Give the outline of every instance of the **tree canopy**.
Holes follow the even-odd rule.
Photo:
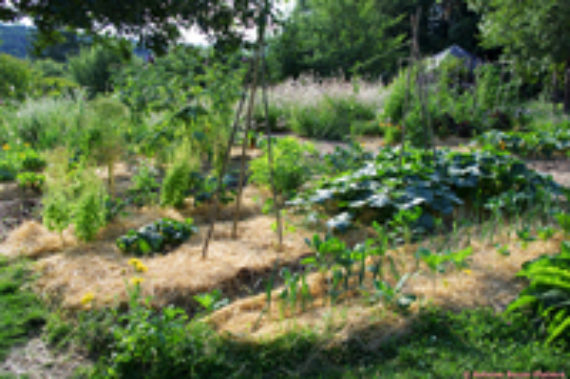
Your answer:
[[[42,1],[28,0],[0,0],[0,20],[13,21],[23,17],[31,17],[38,28],[41,36],[39,43],[47,45],[57,39],[58,31],[64,28],[77,29],[97,33],[111,28],[115,33],[139,37],[146,47],[160,53],[166,51],[168,45],[180,37],[182,28],[198,27],[220,44],[237,45],[243,36],[243,28],[249,26],[255,15],[256,7],[261,0],[235,0],[231,2],[224,0],[169,0],[136,0],[128,1],[106,0],[46,0]]]
[[[469,0],[472,8],[481,14],[482,19],[480,25],[483,45],[489,47],[501,47],[508,56],[517,62],[527,64],[534,61],[552,63],[556,65],[566,65],[566,71],[570,71],[570,38],[568,38],[570,31],[570,3],[566,0],[546,0],[540,1],[522,0]],[[566,83],[565,108],[570,113],[570,79]]]
[[[277,79],[289,76],[297,76],[303,72],[311,72],[320,76],[336,75],[340,71],[346,78],[355,73],[372,77],[389,76],[396,71],[399,58],[408,54],[407,41],[411,40],[410,15],[415,14],[417,6],[422,9],[419,38],[422,52],[428,54],[440,51],[453,44],[457,44],[473,52],[478,52],[477,28],[478,14],[468,9],[466,0],[402,0],[398,1],[384,0],[338,0],[334,1],[316,0],[298,1],[290,18],[285,22],[282,33],[273,39],[270,52],[272,63],[278,67],[280,72]]]
[[[509,54],[523,58],[542,56],[548,56],[556,62],[564,62],[570,59],[570,39],[567,38],[570,31],[570,2],[563,0],[546,0],[538,2],[532,1],[508,0],[492,0],[488,1],[470,0],[471,6],[483,15],[480,27],[484,45],[490,47],[502,46]]]

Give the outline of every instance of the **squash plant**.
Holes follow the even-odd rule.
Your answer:
[[[529,169],[524,163],[509,155],[488,151],[465,153],[438,149],[435,161],[431,159],[431,152],[414,149],[409,150],[404,154],[403,165],[399,166],[400,152],[389,148],[382,148],[374,159],[367,159],[359,169],[345,172],[335,177],[323,179],[288,203],[294,206],[309,208],[316,207],[333,216],[327,223],[331,231],[347,229],[354,222],[366,223],[374,221],[384,224],[392,222],[399,213],[419,207],[422,211],[412,228],[419,232],[433,232],[438,218],[449,219],[460,206],[469,211],[482,214],[488,203],[506,213],[520,211],[544,202],[555,204],[563,189],[550,178]]]

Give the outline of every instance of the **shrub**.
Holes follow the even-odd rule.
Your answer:
[[[93,182],[91,183],[86,183],[73,208],[72,222],[75,227],[75,233],[81,240],[90,241],[94,239],[100,228],[105,225],[105,193],[100,183]]]
[[[167,205],[177,207],[181,207],[184,203],[188,191],[191,185],[191,176],[192,168],[188,160],[177,160],[168,170],[162,184],[160,201],[161,205]]]
[[[84,241],[91,241],[96,235],[100,228],[104,226],[108,220],[107,216],[109,212],[106,205],[108,198],[107,194],[102,183],[93,171],[85,168],[82,163],[72,165],[67,150],[59,149],[52,153],[49,158],[50,162],[46,176],[46,185],[42,201],[44,209],[43,214],[43,222],[50,230],[54,230],[60,233],[70,224],[74,224],[76,235]]]
[[[287,196],[297,189],[310,178],[313,162],[308,155],[315,152],[314,147],[309,144],[298,143],[294,137],[278,138],[272,147],[273,163],[274,165],[273,170],[275,187],[278,192]],[[253,182],[266,186],[270,186],[270,173],[269,169],[267,151],[262,156],[255,159],[251,162],[250,167]]]
[[[28,171],[37,172],[41,171],[46,167],[46,160],[35,151],[30,149],[28,149],[21,153],[21,170]]]
[[[111,83],[111,78],[113,73],[124,60],[121,51],[109,46],[98,45],[87,48],[83,48],[78,55],[69,59],[68,67],[73,79],[82,86],[87,88],[90,96],[94,96],[99,93],[109,92],[112,88]]]
[[[11,118],[8,126],[11,130],[13,134],[13,139],[18,139],[38,149],[48,149],[63,145],[78,133],[79,126],[81,125],[81,100],[77,101],[70,98],[43,98],[39,99],[29,99],[22,104]]]
[[[415,146],[424,146],[426,142],[424,126],[430,119],[435,133],[443,138],[452,135],[469,138],[489,128],[510,129],[514,124],[514,117],[516,110],[514,106],[519,87],[517,82],[513,77],[505,84],[501,84],[500,70],[490,65],[484,65],[475,70],[475,80],[472,79],[472,75],[458,58],[448,57],[435,69],[428,70],[425,74],[427,95],[424,103],[426,115],[422,115],[422,108],[417,89],[418,72],[415,68],[410,74],[410,85],[406,106],[407,71],[401,71],[391,85],[391,92],[385,103],[382,118],[387,121],[406,124],[406,138]]]
[[[374,107],[357,101],[355,97],[345,98],[338,98],[326,97],[315,106],[299,106],[292,107],[290,118],[291,128],[298,134],[302,136],[314,138],[336,140],[343,140],[350,137],[351,130],[351,126],[354,122],[374,120],[376,116]]]
[[[385,144],[390,145],[401,143],[402,137],[402,131],[401,127],[393,125],[391,126],[383,129],[384,139]]]
[[[360,136],[362,135],[367,136],[384,136],[384,130],[379,124],[377,120],[358,120],[351,123],[351,136]]]
[[[279,131],[279,127],[284,118],[286,114],[286,110],[274,104],[270,103],[268,105],[268,114],[269,126],[271,131]],[[254,112],[253,117],[257,130],[265,132],[266,131],[265,118],[265,109],[264,105],[262,101],[257,101]]]
[[[138,206],[142,206],[147,204],[151,205],[156,203],[158,200],[158,193],[160,186],[148,165],[142,165],[138,170],[136,174],[131,178],[133,183],[129,190],[129,198],[132,203]]]
[[[10,99],[23,100],[30,91],[32,76],[32,71],[27,61],[16,58],[6,54],[0,54],[0,78],[3,78],[0,82],[0,99]]]

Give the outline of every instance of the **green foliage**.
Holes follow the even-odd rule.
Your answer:
[[[128,6],[116,6],[117,4],[86,3],[81,7],[68,6],[68,3],[61,3],[57,1],[38,4],[26,2],[19,2],[14,4],[0,3],[0,20],[11,22],[17,19],[27,18],[42,20],[35,43],[37,50],[61,41],[67,35],[62,29],[80,30],[96,41],[103,39],[101,35],[103,30],[112,31],[114,35],[131,36],[140,36],[142,45],[158,53],[164,53],[170,45],[178,41],[186,27],[196,26],[206,33],[210,33],[216,38],[216,48],[221,52],[234,50],[240,47],[243,37],[234,27],[236,23],[250,23],[256,19],[257,13],[252,11],[253,4],[247,1],[234,4],[229,4],[222,0],[207,0],[199,4],[182,2],[173,3],[165,8],[163,3],[152,0],[138,0]],[[132,47],[131,41],[124,41],[125,45]]]
[[[0,181],[14,180],[18,174],[26,172],[36,173],[42,171],[46,165],[45,159],[39,154],[31,148],[24,146],[16,146],[8,144],[4,144],[2,150],[0,153]],[[30,173],[24,176],[30,177]]]
[[[391,126],[384,129],[384,142],[388,145],[393,145],[401,143],[402,137],[402,130],[400,126]]]
[[[565,156],[570,149],[570,130],[562,125],[552,131],[507,132],[493,130],[487,132],[479,137],[478,141],[480,145],[510,152],[522,157],[551,159],[557,156]]]
[[[73,329],[73,325],[65,320],[59,312],[52,312],[47,317],[47,321],[45,327],[45,332],[44,339],[50,346],[58,348],[62,348],[66,347],[71,340]]]
[[[22,103],[17,109],[13,111],[6,123],[10,141],[14,143],[18,141],[29,144],[36,149],[42,150],[66,145],[67,142],[75,136],[81,132],[80,126],[84,123],[81,113],[81,107],[82,101],[80,98],[76,100],[69,98],[53,98],[45,97],[38,99],[29,99]]]
[[[17,175],[16,180],[20,188],[25,189],[29,189],[41,192],[43,186],[45,181],[45,175],[34,172],[22,172]]]
[[[124,52],[117,48],[109,45],[96,45],[86,48],[82,48],[79,55],[70,58],[68,63],[69,71],[74,80],[80,85],[86,88],[91,96],[101,93],[109,92],[113,89],[111,80],[113,72],[117,71],[122,63],[130,58],[124,56]]]
[[[123,252],[130,253],[137,255],[147,255],[160,252],[165,253],[177,247],[191,237],[192,235],[197,233],[197,228],[194,224],[192,219],[187,219],[183,222],[165,218],[142,227],[137,230],[131,230],[124,236],[117,239],[116,244],[119,249]]]
[[[351,123],[351,136],[383,136],[385,130],[381,128],[376,120],[368,120],[364,121],[362,120],[358,120]]]
[[[151,169],[148,165],[141,165],[132,179],[132,186],[129,188],[128,193],[129,198],[132,203],[137,206],[150,205],[157,203],[158,199],[158,193],[160,186],[156,179],[156,177]]]
[[[268,107],[268,118],[269,126],[271,131],[279,131],[282,123],[284,122],[287,114],[286,109],[269,102]],[[256,130],[265,131],[265,119],[266,121],[265,112],[265,107],[262,101],[256,101],[253,117],[256,126]]]
[[[180,46],[170,50],[168,54],[162,57],[158,57],[153,65],[148,65],[138,59],[133,59],[120,70],[114,74],[113,79],[118,94],[121,100],[127,105],[134,115],[142,114],[153,111],[172,110],[182,107],[184,94],[196,92],[201,74],[205,71],[202,66],[203,60],[200,51],[192,47],[184,47]]]
[[[315,152],[314,147],[309,144],[302,144],[298,142],[292,137],[284,137],[276,140],[272,147],[274,183],[277,191],[283,195],[288,196],[297,189],[310,178],[312,161],[308,155]],[[269,169],[267,151],[263,155],[253,160],[250,164],[250,169],[252,173],[251,181],[266,186],[270,185]]]
[[[340,72],[347,78],[355,73],[376,77],[394,68],[400,53],[404,36],[394,31],[394,26],[402,20],[399,14],[389,13],[384,5],[379,6],[377,1],[357,2],[353,0],[344,0],[333,3],[315,0],[298,3],[289,20],[285,24],[283,33],[272,42],[270,62],[284,76],[298,76],[300,72],[311,71],[321,76],[333,76]]]
[[[28,268],[25,262],[10,262],[0,254],[0,360],[4,359],[12,346],[24,342],[34,334],[39,332],[39,328],[44,324],[46,315],[45,309],[35,294],[29,288],[25,286],[31,279],[31,272]]]
[[[528,278],[530,284],[519,295],[517,299],[507,307],[507,312],[530,309],[533,315],[537,316],[541,332],[546,332],[548,337],[545,343],[550,343],[556,339],[569,335],[570,327],[570,306],[570,246],[569,242],[562,242],[560,253],[553,256],[543,256],[524,264],[522,269],[516,276]]]
[[[168,205],[176,207],[182,207],[187,196],[187,192],[190,188],[191,184],[191,173],[192,169],[190,163],[186,160],[178,160],[171,166],[170,166],[162,183],[160,203],[163,205]]]
[[[300,105],[291,108],[289,121],[292,130],[302,136],[320,139],[339,140],[345,140],[351,136],[351,125],[361,122],[372,122],[376,116],[375,110],[373,106],[359,102],[355,97],[341,98],[325,97],[322,101],[313,106],[304,106]]]
[[[0,84],[0,99],[8,99],[23,100],[31,89],[32,75],[32,71],[28,62],[5,54],[0,54],[0,76],[2,80]]]
[[[229,303],[229,298],[222,298],[222,293],[219,289],[215,289],[210,292],[197,295],[193,296],[193,299],[199,303],[207,313],[210,313],[222,307],[223,307]]]
[[[108,222],[107,194],[101,182],[92,170],[86,169],[82,163],[73,167],[67,151],[61,149],[52,153],[49,159],[50,164],[46,173],[46,184],[42,200],[43,208],[43,222],[50,230],[54,230],[60,233],[70,224],[74,225],[76,234],[81,240],[91,241],[96,235],[100,228]]]
[[[418,233],[433,231],[436,218],[449,217],[456,208],[469,205],[471,211],[478,212],[495,207],[506,214],[513,214],[532,207],[545,206],[554,206],[557,195],[561,194],[561,188],[550,179],[528,169],[522,162],[511,156],[498,154],[488,151],[469,153],[452,152],[447,150],[438,150],[434,163],[431,152],[409,149],[403,157],[404,164],[400,167],[400,152],[389,148],[380,149],[376,158],[365,162],[358,169],[330,179],[324,179],[313,189],[299,195],[291,204],[309,207],[316,206],[335,216],[326,223],[333,230],[343,230],[351,225],[352,220],[367,222],[374,220],[384,223],[390,222],[399,212],[421,207],[422,214],[411,227]]]
[[[81,240],[88,241],[93,240],[100,229],[106,224],[105,213],[105,192],[100,183],[95,182],[91,183],[85,183],[77,200],[74,204],[72,217],[71,221],[75,228],[75,233]]]
[[[517,77],[507,76],[508,80],[502,77],[500,69],[490,64],[479,66],[472,75],[462,59],[449,56],[439,63],[437,67],[429,69],[424,75],[426,82],[425,116],[422,115],[422,106],[417,90],[418,72],[417,67],[409,73],[403,69],[391,84],[391,91],[386,101],[382,118],[394,124],[405,124],[407,139],[415,146],[425,146],[428,137],[424,127],[429,119],[435,133],[442,138],[452,135],[468,138],[492,128],[506,130],[523,121],[516,118],[518,94],[521,84]],[[408,74],[410,77],[408,89]],[[406,90],[408,92],[406,105]]]
[[[515,0],[493,0],[484,2],[475,0],[469,0],[470,5],[477,11],[482,14],[481,30],[483,43],[489,47],[501,47],[505,49],[507,54],[519,60],[530,60],[534,58],[549,57],[555,62],[566,62],[570,57],[570,44],[561,32],[568,24],[570,20],[570,7],[568,3],[562,0],[548,0],[541,3],[528,2],[519,2]]]
[[[331,304],[335,302],[347,291],[355,291],[367,297],[368,301],[375,302],[382,301],[387,306],[405,312],[416,299],[415,295],[403,292],[403,288],[408,279],[412,277],[413,273],[406,273],[402,275],[398,270],[393,257],[387,254],[388,236],[380,226],[375,223],[376,238],[369,239],[363,244],[358,245],[351,249],[342,241],[335,237],[328,236],[322,241],[318,235],[314,235],[312,241],[307,239],[306,243],[316,252],[314,256],[303,259],[301,263],[311,268],[317,268],[320,272],[327,272],[327,280],[326,289],[329,295]],[[297,284],[301,278],[300,296],[302,301],[302,307],[304,311],[306,301],[310,300],[310,293],[307,288],[304,273],[291,274],[288,270],[282,273],[286,288],[280,295],[283,300],[289,300],[290,306],[295,309],[298,291]],[[365,281],[367,272],[373,273],[371,283]],[[385,274],[386,266],[389,267],[391,279]],[[449,259],[457,259],[458,252]]]

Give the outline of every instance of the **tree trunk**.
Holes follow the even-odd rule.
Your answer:
[[[566,61],[566,69],[564,81],[564,113],[569,114],[570,114],[570,59]]]
[[[557,107],[557,97],[558,81],[557,72],[556,68],[554,68],[552,76],[552,98],[553,112],[555,112]]]

